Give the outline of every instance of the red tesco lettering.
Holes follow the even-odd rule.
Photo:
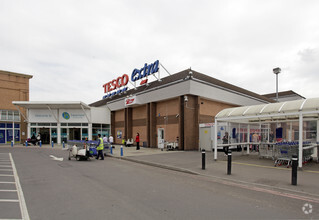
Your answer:
[[[118,78],[111,81],[103,85],[104,90],[104,94],[105,93],[112,91],[128,84],[129,78],[130,77],[126,74],[123,74],[123,76],[119,77]]]

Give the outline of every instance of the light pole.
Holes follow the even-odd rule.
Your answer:
[[[276,102],[278,102],[278,75],[281,71],[282,70],[278,67],[273,69],[273,73],[276,74]]]

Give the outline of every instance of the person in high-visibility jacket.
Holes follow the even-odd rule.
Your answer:
[[[98,140],[97,149],[98,153],[96,159],[98,160],[101,155],[101,160],[105,160],[104,159],[103,151],[104,147],[103,139],[102,139],[100,134],[98,134]]]

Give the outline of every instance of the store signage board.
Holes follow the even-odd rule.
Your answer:
[[[141,80],[140,85],[145,85],[148,81],[147,77],[156,73],[159,71],[159,60],[158,60],[153,63],[148,65],[146,62],[143,67],[139,69],[134,69],[132,72],[131,77],[126,74],[124,74],[113,80],[108,82],[103,85],[105,96],[103,96],[103,99],[111,97],[115,95],[120,94],[128,90],[128,84],[129,82],[133,84],[140,80]]]
[[[125,106],[130,106],[136,104],[138,104],[137,97],[135,96],[131,96],[133,97],[129,97],[125,99]]]

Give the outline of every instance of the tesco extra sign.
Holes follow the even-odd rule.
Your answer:
[[[113,80],[108,82],[103,85],[104,91],[104,93],[109,93],[102,98],[105,98],[118,94],[127,90],[128,88],[126,87],[130,79],[133,83],[139,80],[157,72],[158,72],[159,68],[159,60],[158,60],[153,63],[148,65],[146,62],[143,67],[139,69],[134,69],[130,77],[126,74],[124,74]],[[126,88],[121,88],[124,87]]]

